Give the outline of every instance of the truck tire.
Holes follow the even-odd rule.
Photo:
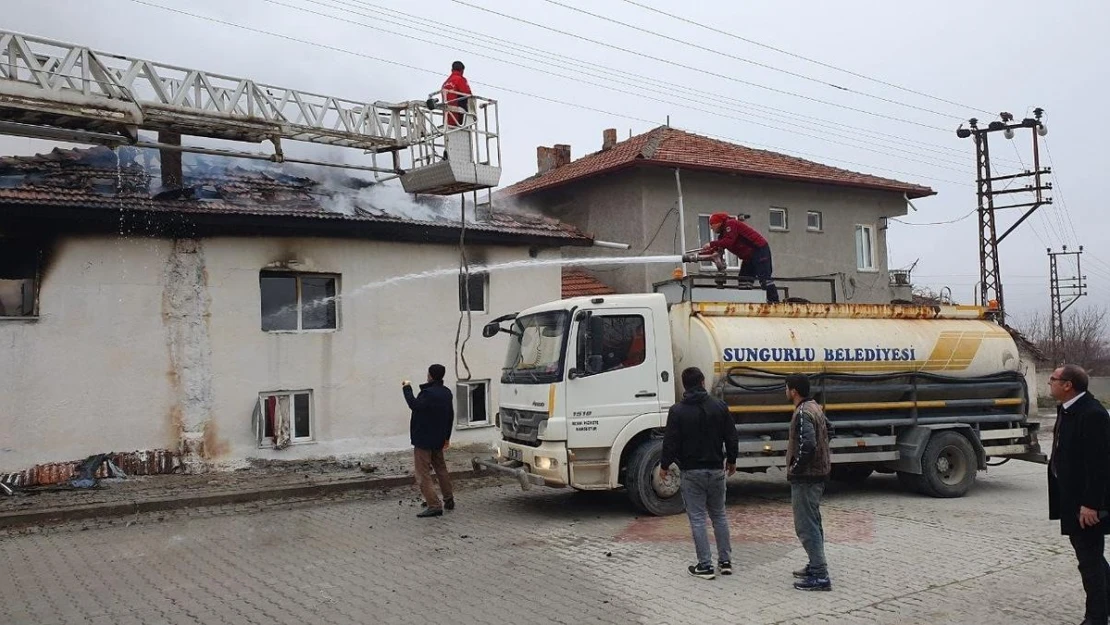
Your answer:
[[[679,479],[672,475],[664,484],[659,478],[658,471],[662,445],[662,440],[657,438],[644,440],[629,456],[626,472],[625,484],[631,501],[638,510],[657,516],[665,516],[678,514],[684,511],[684,504],[679,488]]]
[[[852,484],[858,484],[863,482],[873,473],[873,468],[867,465],[851,464],[837,464],[832,466],[830,476],[831,480]]]
[[[941,498],[961,497],[969,490],[975,479],[978,463],[977,455],[971,443],[962,435],[953,431],[940,431],[932,434],[922,456],[922,471],[921,481],[924,494]]]

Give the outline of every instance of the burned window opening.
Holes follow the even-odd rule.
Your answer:
[[[6,317],[15,318],[38,316],[38,297],[39,271],[42,254],[42,247],[35,243],[20,240],[0,238],[0,318]]]
[[[489,392],[490,380],[472,380],[465,382],[457,382],[456,387],[456,419],[460,427],[474,427],[491,425],[490,412],[490,396]]]
[[[312,390],[301,391],[261,393],[259,397],[259,404],[256,410],[258,442],[261,447],[270,446],[276,449],[282,449],[293,443],[309,442],[313,440],[314,430],[312,403]]]
[[[469,311],[479,313],[488,312],[487,302],[490,279],[489,274],[484,272],[474,272],[467,274],[459,274],[459,312]]]
[[[337,310],[338,276],[315,274],[303,274],[273,271],[261,271],[260,277],[261,329],[267,332],[289,332],[337,329]]]

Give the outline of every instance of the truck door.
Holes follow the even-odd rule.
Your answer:
[[[632,419],[642,414],[659,412],[659,369],[656,356],[655,323],[650,308],[584,311],[577,316],[576,331],[572,342],[574,358],[568,359],[571,370],[566,388],[566,412],[568,420],[568,447],[609,447],[623,427]]]

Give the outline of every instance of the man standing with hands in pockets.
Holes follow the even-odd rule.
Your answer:
[[[666,424],[660,463],[660,478],[667,480],[671,463],[676,463],[681,471],[681,492],[690,524],[698,560],[697,564],[688,567],[689,574],[703,579],[714,580],[715,574],[706,525],[707,517],[712,521],[718,554],[718,569],[721,575],[732,575],[729,527],[725,511],[726,477],[734,474],[738,450],[738,435],[734,421],[725,403],[708,394],[704,386],[704,374],[695,366],[682,371],[682,381],[685,393],[681,401],[670,408]]]
[[[425,500],[425,509],[416,516],[422,518],[442,516],[444,508],[452,511],[455,506],[453,491],[444,456],[444,450],[448,448],[454,421],[453,393],[443,384],[446,370],[442,364],[432,364],[428,370],[427,383],[420,385],[420,394],[415,396],[408,380],[402,382],[404,396],[411,410],[410,429],[410,439],[414,449],[414,465],[416,482]],[[433,469],[444,499],[441,504],[432,476]]]

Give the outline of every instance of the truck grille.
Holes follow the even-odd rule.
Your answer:
[[[501,432],[504,439],[534,446],[538,445],[539,426],[547,420],[547,413],[534,411],[502,408],[500,412],[500,422]]]

